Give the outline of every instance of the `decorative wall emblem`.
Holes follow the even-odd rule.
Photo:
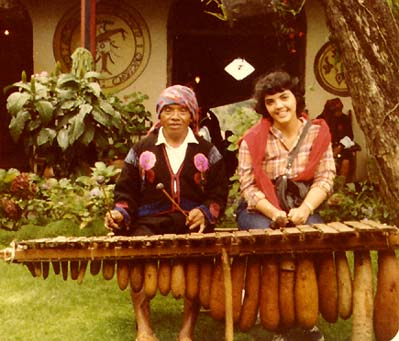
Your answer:
[[[145,22],[141,15],[133,8],[124,2],[119,2],[117,6],[114,1],[107,0],[98,2],[96,13],[96,71],[101,72],[103,77],[100,81],[101,87],[106,91],[108,90],[113,92],[118,91],[127,87],[131,84],[142,74],[149,60],[151,48],[151,44],[149,31]],[[66,72],[70,70],[71,62],[70,56],[76,48],[80,46],[80,7],[77,6],[68,11],[60,21],[57,26],[53,40],[53,48],[55,59],[61,63],[62,70]]]
[[[318,52],[315,59],[314,66],[314,70],[316,78],[321,86],[327,91],[333,94],[340,96],[349,96],[347,85],[345,81],[344,74],[344,67],[340,59],[337,49],[333,43],[327,41],[321,48]]]

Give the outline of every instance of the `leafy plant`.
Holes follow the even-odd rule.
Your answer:
[[[109,143],[107,148],[99,153],[100,157],[98,158],[113,159],[123,157],[126,155],[131,145],[139,139],[148,129],[151,122],[151,114],[144,106],[143,102],[148,99],[148,96],[140,92],[136,92],[125,96],[121,99],[115,96],[109,96],[108,99],[109,103],[121,114],[122,126],[113,135],[108,138]]]
[[[378,189],[378,186],[367,180],[355,183],[345,183],[345,178],[338,176],[335,181],[334,192],[328,200],[323,205],[320,213],[326,222],[333,221],[343,221],[369,219],[379,221],[383,223],[398,224],[398,214],[387,206],[383,201]]]
[[[207,6],[211,6],[212,4],[215,8],[215,11],[211,11],[205,10],[204,13],[206,13],[219,19],[219,20],[226,21],[227,21],[228,17],[222,0],[201,0],[201,2],[205,2],[206,7]]]
[[[233,107],[232,112],[228,115],[225,123],[234,134],[227,139],[231,142],[228,149],[232,151],[238,151],[239,146],[238,144],[240,139],[246,131],[260,119],[260,115],[253,110],[249,103],[245,105],[237,105]],[[240,187],[238,174],[236,172],[230,179],[230,183],[231,183],[229,191],[227,208],[226,208],[224,221],[230,223],[235,222],[235,212],[240,196]]]
[[[20,81],[11,85],[18,90],[11,93],[7,100],[7,109],[12,117],[9,127],[12,138],[16,141],[22,140],[30,160],[31,168],[35,171],[35,165],[43,159],[48,166],[53,167],[56,175],[60,177],[69,176],[97,159],[98,154],[109,149],[110,142],[108,137],[114,137],[113,143],[121,143],[130,136],[132,128],[131,124],[137,124],[136,130],[145,129],[145,122],[150,116],[141,103],[147,97],[137,93],[131,102],[125,104],[114,96],[108,96],[103,93],[98,81],[100,74],[94,71],[94,63],[90,52],[82,48],[78,48],[72,56],[72,68],[70,73],[61,73],[58,63],[54,73],[50,74],[44,72],[32,76],[29,83],[24,72]]]
[[[57,179],[53,178],[48,179],[42,178],[33,173],[20,173],[14,170],[0,170],[0,179],[3,185],[0,194],[0,228],[16,231],[23,225],[29,223],[43,225],[51,221],[66,219],[78,223],[80,228],[84,228],[96,220],[103,217],[113,196],[113,179],[119,174],[120,170],[112,166],[108,166],[98,161],[92,169],[92,176],[81,176],[73,180],[66,178]],[[98,182],[99,175],[104,179],[103,184]]]

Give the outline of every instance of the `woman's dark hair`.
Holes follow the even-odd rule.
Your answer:
[[[255,110],[265,118],[272,119],[266,108],[265,103],[265,95],[272,95],[278,92],[282,92],[286,90],[290,90],[294,95],[296,99],[297,105],[297,116],[299,116],[303,111],[305,107],[305,103],[304,94],[300,87],[299,80],[297,77],[293,77],[285,71],[280,70],[276,71],[273,71],[262,76],[258,79],[255,85],[253,98],[254,98],[256,102],[255,106]]]

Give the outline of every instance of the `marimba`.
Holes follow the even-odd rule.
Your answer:
[[[51,267],[55,274],[62,274],[64,280],[71,278],[81,284],[87,269],[93,276],[101,272],[106,280],[116,277],[121,291],[129,286],[137,292],[143,288],[149,297],[154,297],[158,290],[163,295],[172,294],[175,298],[186,297],[191,299],[198,298],[213,318],[226,321],[226,339],[231,340],[234,323],[244,332],[254,325],[259,314],[262,326],[269,331],[297,326],[310,329],[317,321],[320,313],[326,321],[333,323],[339,318],[347,319],[352,316],[352,339],[361,341],[372,340],[374,332],[377,340],[390,340],[399,330],[399,268],[395,250],[399,244],[399,228],[368,220],[363,221],[336,222],[275,229],[239,231],[221,229],[209,234],[160,235],[141,237],[111,236],[89,237],[62,237],[15,241],[7,248],[0,251],[4,260],[13,263],[21,263],[27,266],[33,276],[47,278]],[[378,251],[378,270],[377,287],[374,291],[370,254],[372,250]],[[352,251],[354,255],[353,270],[349,265],[346,251]]]

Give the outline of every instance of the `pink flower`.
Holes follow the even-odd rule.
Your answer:
[[[207,171],[209,166],[208,161],[208,160],[205,155],[201,153],[197,153],[194,157],[194,164],[196,168],[196,169],[202,173]]]
[[[154,167],[156,161],[156,157],[155,154],[149,151],[145,151],[140,155],[139,159],[139,163],[143,170],[147,171]]]

